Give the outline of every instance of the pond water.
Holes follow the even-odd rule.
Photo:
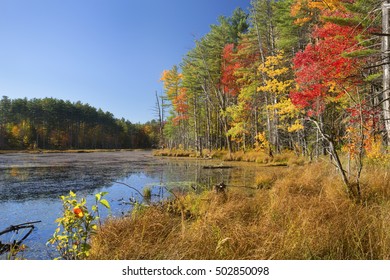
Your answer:
[[[242,187],[253,185],[253,179],[258,169],[256,165],[250,164],[223,163],[234,167],[230,169],[206,169],[202,166],[220,164],[220,161],[187,159],[173,159],[157,157],[153,157],[151,151],[121,151],[123,152],[81,153],[59,153],[37,154],[20,153],[0,154],[0,231],[11,225],[40,220],[35,229],[25,242],[27,248],[22,257],[29,259],[51,259],[56,257],[56,253],[46,245],[47,240],[51,237],[56,227],[55,221],[62,213],[61,195],[66,195],[71,191],[75,192],[79,198],[86,197],[87,201],[94,202],[94,195],[99,192],[108,192],[107,199],[110,203],[112,209],[110,215],[120,217],[131,211],[131,206],[127,202],[131,199],[143,200],[136,191],[124,185],[124,183],[140,191],[146,186],[152,188],[153,199],[163,199],[169,196],[169,192],[163,187],[169,188],[188,190],[195,186],[205,189],[223,181],[229,186]],[[108,216],[107,211],[102,214],[103,218]]]

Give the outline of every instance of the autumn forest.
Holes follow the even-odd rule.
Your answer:
[[[159,101],[160,117],[164,108],[164,102],[171,105],[167,121],[163,125],[162,142],[169,147],[181,145],[186,148],[194,148],[200,151],[204,148],[213,149],[223,148],[232,151],[252,148],[265,143],[272,152],[279,152],[285,149],[293,149],[302,154],[321,154],[331,143],[354,154],[360,146],[370,153],[375,146],[388,145],[390,130],[388,91],[383,90],[382,80],[383,68],[388,59],[381,49],[382,31],[380,1],[342,0],[317,1],[301,0],[286,0],[280,1],[254,0],[249,15],[238,9],[230,18],[220,17],[219,24],[211,26],[209,33],[196,41],[196,45],[184,58],[181,64],[163,72],[161,80],[164,84],[165,94]]]
[[[287,150],[312,158],[330,154],[333,162],[339,169],[345,185],[358,184],[351,182],[340,158],[340,152],[348,157],[350,166],[351,160],[355,162],[356,171],[355,178],[359,178],[364,157],[377,159],[383,156],[390,143],[390,130],[389,69],[388,43],[386,26],[389,22],[382,14],[386,9],[381,7],[383,1],[343,0],[316,1],[304,0],[286,0],[280,1],[259,0],[253,1],[248,15],[238,8],[231,17],[220,17],[218,25],[212,25],[209,33],[196,41],[196,45],[183,59],[181,64],[163,72],[161,79],[166,93],[158,101],[162,145],[170,148],[179,146],[185,149],[192,148],[201,154],[203,150],[225,149],[231,152],[264,149],[271,155]],[[165,103],[171,104],[167,121],[163,117]]]

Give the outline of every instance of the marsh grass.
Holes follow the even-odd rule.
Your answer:
[[[175,149],[164,149],[154,150],[153,153],[154,156],[158,156],[177,157],[197,157],[197,153],[195,151],[191,150],[187,150],[179,148],[177,149],[173,148]]]
[[[380,166],[368,166],[362,178],[364,186],[362,203],[355,203],[343,191],[342,184],[333,166],[323,163],[316,163],[303,166],[296,165],[278,173],[270,171],[269,174],[258,174],[257,183],[265,187],[249,189],[229,188],[225,197],[210,190],[199,195],[189,193],[178,197],[174,200],[157,206],[144,208],[135,215],[128,217],[108,220],[93,240],[91,258],[98,259],[299,259],[390,259],[390,198],[388,169]]]
[[[152,191],[151,187],[144,187],[143,192],[143,198],[148,201],[150,201],[152,197]]]
[[[192,150],[176,149],[162,149],[158,150],[154,150],[153,153],[154,156],[170,157],[184,157],[214,159],[219,159],[225,161],[255,162],[262,165],[273,166],[303,166],[306,162],[305,158],[301,156],[297,156],[294,152],[290,151],[283,151],[282,153],[271,156],[264,151],[260,150],[237,151],[230,154],[224,150],[212,150],[204,149],[201,154],[196,152]]]

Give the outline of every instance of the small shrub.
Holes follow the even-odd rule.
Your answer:
[[[150,187],[145,187],[143,190],[143,196],[145,200],[149,200],[150,202],[152,195],[152,191]]]
[[[57,219],[56,222],[58,226],[51,239],[49,239],[48,244],[54,245],[60,256],[58,259],[73,260],[86,259],[89,255],[91,247],[89,243],[91,236],[96,233],[100,224],[99,204],[106,208],[111,209],[108,201],[102,198],[108,193],[99,193],[95,195],[95,203],[89,211],[86,205],[86,201],[83,197],[79,202],[75,193],[70,192],[68,196],[60,196],[63,203],[63,216]]]

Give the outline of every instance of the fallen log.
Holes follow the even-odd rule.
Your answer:
[[[232,166],[216,165],[206,165],[208,166],[203,166],[203,169],[230,169],[235,167]]]

